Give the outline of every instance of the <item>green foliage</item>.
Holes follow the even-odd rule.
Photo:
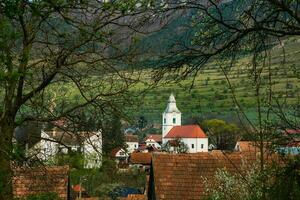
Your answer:
[[[213,183],[209,180],[205,180],[206,192],[208,196],[207,200],[229,200],[233,199],[238,200],[258,200],[262,199],[262,190],[260,186],[260,177],[258,172],[257,174],[258,168],[254,168],[250,170],[244,175],[242,176],[237,175],[233,175],[229,173],[225,170],[218,170],[213,178],[215,180]]]
[[[206,120],[201,123],[201,125],[207,133],[211,143],[216,145],[217,149],[226,150],[231,150],[233,149],[237,139],[239,135],[238,136],[239,129],[235,124],[231,123],[226,123],[225,121],[218,119],[209,119],[211,120]]]
[[[145,185],[146,177],[145,173],[137,169],[132,169],[126,172],[119,172],[116,166],[116,161],[103,157],[103,166],[99,169],[73,169],[70,174],[71,185],[79,184],[80,180],[81,180],[83,186],[87,191],[88,194],[94,196],[104,198],[108,196],[109,192],[113,191],[113,189],[119,186],[125,186],[135,188],[142,190]]]
[[[273,182],[267,190],[268,196],[270,199],[275,200],[295,200],[300,199],[300,168],[299,170],[300,162],[300,155],[291,158],[288,158],[287,164],[283,167],[282,166],[274,165],[271,172],[271,176],[276,177],[276,181]]]
[[[183,153],[187,153],[189,152],[189,148],[181,139],[177,139],[175,140],[169,141],[161,146],[161,151],[166,152],[172,152]]]
[[[79,152],[75,151],[75,152],[70,150],[68,153],[69,154],[59,153],[55,158],[55,162],[56,164],[61,166],[64,165],[68,165],[71,167],[69,168],[82,169],[84,166],[84,157],[82,153],[83,152]]]
[[[112,150],[119,147],[124,148],[125,146],[125,141],[124,134],[122,131],[122,126],[120,117],[116,115],[112,115],[110,120],[109,118],[108,120],[104,126],[102,133],[103,145],[103,153],[109,155]]]
[[[266,166],[262,172],[257,163],[250,168],[242,169],[243,173],[234,175],[229,173],[225,170],[218,170],[214,177],[216,181],[205,180],[206,190],[209,200],[229,200],[233,199],[238,200],[258,200],[262,199],[271,200],[296,200],[300,198],[300,173],[299,169],[300,159],[299,156],[282,159],[285,161],[285,163],[280,165],[276,163]]]

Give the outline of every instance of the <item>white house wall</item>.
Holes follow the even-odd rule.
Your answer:
[[[181,138],[181,141],[187,145],[189,153],[207,152],[208,152],[208,138]],[[167,138],[166,138],[166,142],[175,139]],[[191,147],[194,145],[194,148]],[[203,145],[203,149],[202,147],[201,145]]]
[[[101,167],[102,161],[102,136],[100,132],[96,133],[98,134],[91,136],[93,137],[88,138],[84,141],[83,150],[85,160],[84,164],[85,168],[97,168]]]
[[[163,116],[162,123],[163,121],[162,125],[163,123],[162,129],[162,133],[163,143],[165,143],[165,139],[164,138],[169,131],[175,126],[180,126],[181,124],[181,113],[178,113],[174,112],[172,113],[163,113],[162,117]],[[175,123],[172,122],[174,122],[173,119],[175,119]]]
[[[138,142],[126,142],[127,146],[127,152],[130,153],[131,153],[138,148]]]
[[[162,148],[161,147],[161,145],[154,140],[152,139],[147,139],[145,142],[147,147],[148,146],[152,146],[158,149]]]

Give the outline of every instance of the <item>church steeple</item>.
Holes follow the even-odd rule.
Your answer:
[[[169,98],[167,106],[165,110],[162,115],[163,119],[162,124],[162,130],[163,144],[164,142],[164,136],[175,126],[180,126],[181,124],[181,113],[177,107],[175,98],[173,94],[171,94]]]
[[[177,107],[176,105],[176,101],[174,96],[175,95],[171,94],[168,101],[167,108],[165,109],[165,113],[173,113],[173,112],[177,113],[181,113]]]

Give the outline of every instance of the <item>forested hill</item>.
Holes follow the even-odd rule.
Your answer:
[[[232,98],[232,94],[228,87],[224,74],[215,62],[211,61],[201,73],[196,76],[194,86],[191,88],[193,77],[188,77],[185,81],[162,84],[155,88],[146,92],[144,98],[136,99],[136,103],[140,106],[136,109],[129,108],[127,112],[134,118],[143,116],[150,122],[161,123],[161,114],[165,108],[169,94],[174,93],[179,108],[183,114],[183,120],[187,121],[194,116],[202,118],[218,117],[228,120],[237,120],[236,108],[233,103]],[[270,67],[272,71],[272,88],[274,97],[287,111],[294,110],[294,106],[299,105],[300,99],[300,52],[298,47],[300,46],[300,39],[295,37],[283,38],[283,46],[275,43],[270,47],[271,55]],[[145,37],[138,44],[138,48],[144,52],[149,52],[154,55],[162,55],[179,43],[189,46],[197,30],[191,26],[194,19],[194,15],[198,13],[192,9],[184,13],[178,12],[173,19],[161,30]],[[248,64],[251,59],[250,53],[246,52],[240,52],[237,63],[228,73],[235,95],[250,119],[257,119],[256,106],[256,100],[254,97],[253,81],[250,76],[251,68]],[[238,10],[245,5],[244,1],[232,1],[223,6],[229,6],[225,9],[224,17],[230,17],[233,15],[232,10]],[[261,83],[262,85],[262,98],[266,93],[269,88],[268,75],[266,71],[263,71]],[[149,79],[149,68],[159,66],[159,61],[145,64],[148,68],[144,69],[144,79]],[[133,93],[138,93],[144,86],[140,85],[132,90]],[[283,60],[287,62],[282,65]]]
[[[210,63],[195,79],[194,87],[190,89],[194,77],[190,77],[183,81],[159,85],[158,87],[147,91],[144,98],[136,100],[139,105],[137,109],[128,109],[128,114],[134,118],[144,116],[150,122],[161,123],[161,114],[165,108],[170,93],[174,93],[176,98],[178,107],[183,114],[184,121],[188,120],[191,116],[205,117],[203,118],[216,117],[223,118],[229,120],[236,120],[236,110],[232,100],[232,94],[228,87],[224,74],[216,64]],[[300,38],[291,37],[283,40],[285,55],[281,46],[274,46],[271,51],[272,57],[271,61],[272,79],[272,87],[274,94],[274,100],[281,102],[284,107],[288,110],[294,110],[294,106],[300,105],[300,52],[298,47],[300,46]],[[248,116],[252,119],[256,119],[256,100],[254,96],[254,90],[251,77],[249,73],[250,69],[247,64],[250,58],[249,56],[244,56],[239,59],[238,64],[231,69],[228,74],[236,96],[238,100],[244,108]],[[268,82],[268,76],[267,72],[262,72],[262,91],[266,91],[269,87]],[[145,87],[141,85],[133,89],[133,92],[137,92]],[[149,78],[147,69],[144,73],[145,80]],[[287,61],[283,68],[282,61],[284,56]]]

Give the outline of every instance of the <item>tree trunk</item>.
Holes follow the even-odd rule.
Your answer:
[[[14,131],[14,127],[13,120],[9,120],[8,118],[4,118],[4,119],[0,121],[0,200],[9,200],[13,199],[12,182],[12,175],[11,162],[12,150],[13,152],[12,140]]]

